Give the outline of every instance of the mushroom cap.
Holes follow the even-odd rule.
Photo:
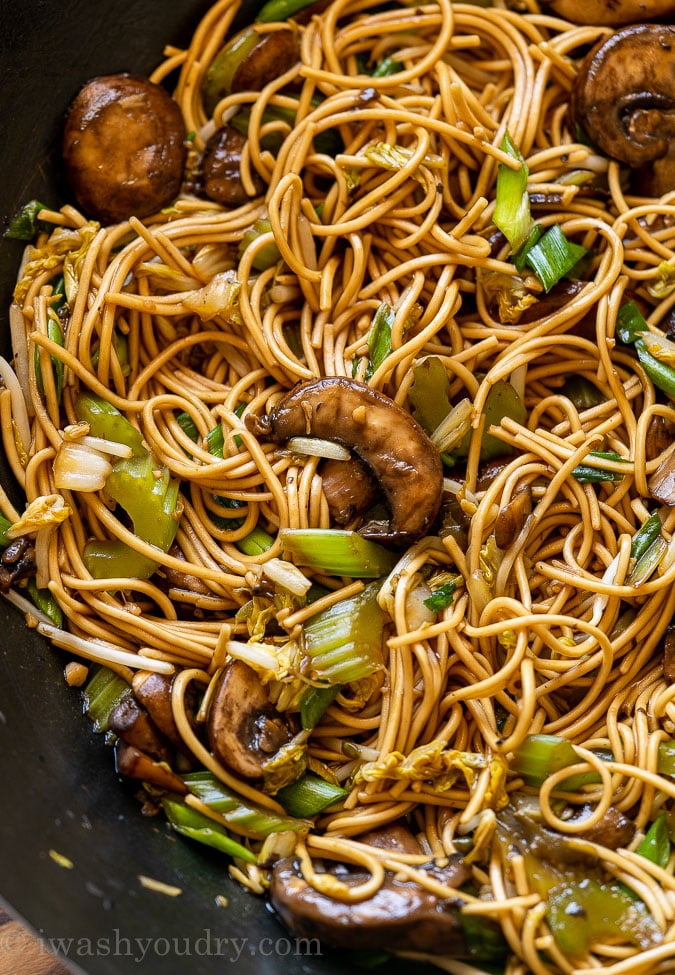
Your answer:
[[[550,6],[556,14],[576,24],[618,26],[666,17],[675,13],[675,0],[613,0],[609,2],[605,0],[541,0],[544,7]]]
[[[571,110],[573,119],[603,152],[635,169],[666,156],[675,131],[675,27],[657,24],[636,24],[618,31],[596,44],[583,61],[572,91]]]

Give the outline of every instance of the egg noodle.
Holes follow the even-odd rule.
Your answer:
[[[224,96],[208,118],[202,100],[203,75],[229,35],[239,4],[222,0],[209,9],[186,50],[169,48],[151,80],[170,85],[182,110],[196,158],[213,132],[242,108],[251,112],[241,177],[251,201],[231,210],[187,192],[152,218],[99,227],[70,206],[40,216],[53,224],[50,261],[39,263],[50,243],[45,233],[27,251],[12,310],[15,365],[25,398],[7,386],[0,394],[4,450],[29,507],[44,501],[65,514],[36,535],[37,578],[64,611],[65,627],[96,660],[96,640],[140,658],[137,667],[179,672],[172,695],[176,720],[191,752],[223,782],[268,810],[282,810],[276,798],[240,780],[209,753],[185,714],[188,689],[208,690],[222,670],[231,642],[250,639],[243,607],[272,586],[264,566],[285,556],[279,528],[333,528],[322,486],[321,458],[262,441],[245,424],[245,414],[265,414],[300,380],[339,375],[366,382],[408,411],[417,366],[434,357],[447,373],[449,402],[471,401],[473,426],[466,457],[445,471],[445,493],[465,531],[434,530],[403,552],[378,594],[387,618],[383,668],[331,704],[309,737],[309,766],[344,786],[348,796],[319,815],[295,848],[308,883],[321,887],[321,867],[336,861],[360,865],[371,879],[335,895],[358,903],[378,889],[388,869],[462,905],[464,914],[497,922],[508,945],[508,975],[668,973],[675,964],[675,857],[658,864],[636,850],[660,812],[671,816],[675,779],[659,770],[659,745],[675,737],[675,688],[664,672],[662,642],[675,608],[675,509],[653,499],[648,483],[671,447],[650,448],[650,430],[673,421],[673,409],[630,349],[616,338],[618,309],[630,298],[641,299],[650,331],[666,333],[675,290],[657,290],[663,266],[675,264],[675,192],[658,200],[629,194],[621,166],[579,140],[569,117],[569,97],[582,55],[610,29],[573,25],[527,2],[516,10],[440,0],[415,6],[336,0],[298,25],[300,61],[261,90]],[[54,462],[76,425],[75,398],[83,388],[106,400],[132,421],[153,457],[181,484],[175,545],[161,553],[121,521],[104,490],[58,488]],[[645,904],[652,932],[648,940],[604,933],[571,957],[551,931],[548,899],[522,846],[505,844],[502,816],[515,795],[537,799],[541,824],[560,838],[572,866],[560,867],[559,882],[571,884],[588,872]],[[589,255],[579,281],[546,295],[530,270],[518,273],[493,221],[499,166],[518,168],[503,146],[506,133],[525,159],[534,218],[545,228],[556,225]],[[576,747],[577,762],[529,790],[510,760],[529,735],[564,738]],[[94,578],[84,565],[84,545],[90,539],[119,539],[159,565],[148,579]],[[290,599],[277,613],[278,631],[295,637],[320,608],[362,588],[363,582],[302,567],[326,593],[318,603]],[[504,449],[486,478],[481,453],[490,391],[506,380],[521,394],[526,416],[497,418],[490,431]],[[660,513],[663,550],[654,571],[636,579],[631,541],[654,512]],[[405,817],[422,847],[420,857],[366,845],[358,837]],[[63,347],[49,333],[52,281],[64,268],[73,278]],[[432,574],[445,572],[457,581],[453,601],[439,612],[421,610],[415,596]],[[368,372],[370,323],[383,302],[391,308],[391,351]],[[596,832],[610,807],[631,820],[635,831],[628,847],[610,848]],[[464,852],[472,881],[455,890],[422,866]],[[452,751],[484,758],[440,788],[438,763]],[[525,493],[530,505],[500,547],[494,535]],[[257,890],[266,886],[263,867],[236,863],[235,874]],[[241,544],[257,526],[271,535],[271,548],[250,555]],[[592,404],[576,404],[568,383],[581,381],[596,394]],[[111,654],[107,665],[130,680],[134,657]],[[434,958],[449,973],[479,972],[481,964]],[[429,774],[400,771],[427,747]],[[573,473],[590,462],[609,477],[585,482]],[[535,300],[515,308],[509,298],[521,284]],[[241,239],[259,219],[270,220],[244,250]],[[592,771],[585,784],[563,791],[565,777]],[[370,73],[388,56],[399,63],[396,74]],[[222,429],[222,456],[209,450],[207,436]],[[22,517],[3,492],[2,511],[14,523]],[[260,255],[272,243],[279,257],[259,270]],[[236,290],[236,301],[222,305],[222,283]],[[333,137],[337,152],[319,149],[321,135]],[[59,396],[55,363],[64,364],[63,392]],[[196,440],[185,434],[185,414],[197,430]],[[266,192],[255,196],[254,177],[263,177]],[[286,25],[261,23],[263,33]]]

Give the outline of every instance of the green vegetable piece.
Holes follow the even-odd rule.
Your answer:
[[[222,48],[216,56],[208,68],[202,84],[202,95],[206,113],[210,116],[220,100],[231,93],[234,76],[238,68],[260,40],[260,35],[253,27],[249,27]]]
[[[562,394],[570,400],[578,411],[583,411],[594,407],[606,401],[599,389],[590,381],[582,376],[570,376],[565,382],[561,390]]]
[[[571,743],[567,740],[554,735],[542,734],[533,734],[526,737],[521,745],[514,751],[511,768],[515,773],[522,776],[528,785],[536,788],[541,786],[552,773],[579,762],[579,758]]]
[[[414,418],[423,428],[428,435],[432,434],[451,411],[452,405],[449,400],[449,381],[447,371],[440,358],[436,356],[428,356],[414,368],[413,373],[414,377],[408,393]]]
[[[522,425],[526,419],[526,411],[525,406],[514,386],[506,380],[500,380],[492,386],[486,399],[485,408],[485,423],[480,452],[481,462],[511,453],[511,448],[506,444],[488,432],[490,426],[499,424],[503,417],[507,417]],[[464,457],[468,455],[471,433],[469,432],[452,452],[453,457]]]
[[[657,770],[660,775],[667,775],[675,777],[675,740],[668,740],[660,743],[658,747],[658,757]]]
[[[424,600],[424,605],[434,612],[440,612],[452,604],[456,587],[456,581],[453,579],[432,590],[432,595]]]
[[[57,401],[60,401],[63,388],[64,374],[64,363],[53,355],[50,359],[52,367]],[[54,313],[50,311],[47,323],[47,334],[49,339],[63,348],[63,333],[58,319]],[[39,346],[34,347],[34,363],[36,382],[40,395],[44,397],[45,391],[40,352]]]
[[[531,268],[537,276],[547,293],[559,281],[569,273],[587,252],[586,248],[568,240],[558,225],[554,224],[528,251],[524,263]]]
[[[646,553],[651,546],[661,534],[662,528],[662,523],[658,512],[654,512],[642,525],[632,539],[630,555],[632,559],[639,561]]]
[[[670,399],[675,400],[675,369],[671,366],[652,355],[648,350],[644,339],[636,338],[634,345],[639,361],[648,377],[655,386],[666,394]]]
[[[401,61],[396,60],[390,56],[387,56],[380,61],[371,73],[372,77],[375,78],[387,77],[398,73],[402,70],[404,66]]]
[[[311,773],[306,773],[303,777],[279,790],[275,797],[291,816],[309,818],[342,800],[348,795],[348,791]]]
[[[233,839],[222,826],[208,817],[179,801],[165,798],[161,803],[168,820],[176,832],[191,839],[231,856],[253,864],[257,862],[257,857],[251,850]]]
[[[642,332],[648,331],[648,325],[638,306],[633,299],[620,308],[617,315],[616,330],[617,337],[625,344],[633,344]]]
[[[627,942],[645,949],[661,941],[661,935],[656,923],[643,904],[618,884],[603,884],[592,878],[586,878],[576,883],[563,883],[551,889],[548,900],[547,921],[559,948],[570,958],[578,957],[588,951],[594,943],[603,940]]]
[[[581,483],[593,483],[605,481],[615,482],[623,479],[623,475],[618,472],[595,467],[591,464],[585,463],[573,468],[572,475]],[[617,462],[627,463],[627,461],[615,452],[590,451],[586,458],[593,458],[609,460]]]
[[[92,722],[94,731],[99,733],[108,732],[108,720],[111,712],[124,697],[132,693],[131,688],[125,680],[107,667],[97,665],[92,668],[89,678],[83,690],[84,711]]]
[[[258,218],[251,228],[244,232],[239,248],[239,254],[240,258],[252,243],[260,237],[273,231],[269,219],[263,218]],[[251,264],[257,271],[263,271],[273,266],[280,260],[281,256],[277,245],[272,241],[260,250]]]
[[[25,204],[12,218],[4,236],[8,238],[29,242],[33,240],[40,231],[51,229],[51,225],[44,221],[39,220],[38,216],[41,211],[49,208],[36,199]]]
[[[12,522],[0,514],[0,547],[6,547],[10,540],[7,535],[7,531],[11,528]]]
[[[501,147],[510,157],[521,164],[518,169],[514,169],[503,163],[499,163],[496,188],[496,198],[493,222],[503,233],[511,246],[512,251],[516,252],[527,239],[532,222],[527,187],[529,171],[521,152],[515,145],[507,131],[504,136]]]
[[[308,730],[314,728],[327,709],[341,691],[342,685],[334,684],[323,687],[309,686],[303,694],[300,703],[300,709],[301,725],[303,729]]]
[[[63,624],[63,613],[59,605],[48,588],[38,588],[34,579],[30,579],[27,584],[27,590],[33,602],[40,611],[46,615],[55,626],[62,628]]]
[[[272,547],[275,539],[257,525],[247,536],[237,541],[236,545],[243,554],[253,557],[260,555],[267,551]]]
[[[527,256],[531,248],[540,240],[544,233],[544,228],[541,224],[535,223],[532,227],[524,243],[513,256],[513,261],[514,265],[519,272],[522,272],[526,265]]]
[[[356,578],[377,578],[390,572],[396,561],[396,555],[378,544],[365,538],[354,531],[333,529],[281,529],[279,534],[283,549],[293,556],[294,560],[298,565],[311,566],[335,575]]]
[[[504,962],[509,952],[508,945],[498,924],[486,918],[463,913],[459,910],[458,917],[462,930],[467,953],[472,961],[481,963],[481,967],[490,962]],[[494,971],[501,974],[504,970],[502,963]],[[489,971],[493,971],[490,967]]]
[[[78,420],[89,424],[91,435],[129,446],[132,450],[135,457],[147,456],[147,450],[143,445],[141,433],[113,406],[103,399],[85,390],[78,395],[75,404],[75,412]]]
[[[374,372],[392,351],[391,330],[394,322],[395,314],[393,310],[386,302],[382,302],[377,309],[372,321],[367,338],[367,342],[372,368]]]
[[[282,816],[257,806],[248,805],[237,795],[229,790],[207,770],[184,774],[183,780],[191,792],[210,808],[221,814],[228,824],[265,838],[274,833],[290,831],[297,833],[305,831],[310,825],[307,821],[290,816]]]
[[[372,583],[361,592],[353,596],[339,601],[311,618],[304,626],[304,640],[306,652],[311,659],[311,672],[320,680],[335,684],[345,684],[368,676],[383,665],[383,649],[384,627],[387,617],[376,601],[380,583]]]
[[[665,869],[669,863],[671,851],[667,814],[663,812],[654,820],[645,836],[638,846],[636,852],[650,861]]]
[[[295,14],[316,2],[316,0],[269,0],[259,12],[257,18],[260,22],[267,23],[287,20]]]

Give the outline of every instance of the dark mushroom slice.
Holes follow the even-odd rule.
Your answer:
[[[132,216],[143,217],[160,210],[174,200],[181,188],[186,158],[185,125],[179,106],[163,88],[138,75],[120,73],[93,78],[81,89],[70,106],[65,125],[62,150],[67,175],[78,204],[87,215],[104,223],[120,222]]]
[[[134,778],[163,790],[185,796],[189,790],[181,778],[169,769],[165,763],[156,761],[136,747],[120,740],[116,744],[115,752],[116,766],[119,774],[129,778]]]
[[[663,460],[648,480],[648,488],[651,496],[662,503],[669,506],[675,506],[675,448]]]
[[[617,26],[667,17],[675,12],[675,2],[671,0],[614,0],[610,2],[606,0],[542,0],[542,6],[551,8],[555,14],[576,24],[607,26]]]
[[[358,458],[353,457],[349,460],[326,459],[322,464],[320,470],[323,491],[327,502],[330,515],[333,521],[340,526],[345,526],[370,509],[378,499],[379,491],[377,483],[368,469]]]
[[[202,159],[201,170],[201,184],[203,194],[213,201],[227,207],[236,207],[248,202],[251,198],[244,187],[241,176],[241,161],[247,139],[232,126],[226,125],[216,131],[206,144]],[[263,193],[266,184],[255,171],[252,175],[257,194]]]
[[[178,750],[185,751],[186,747],[177,728],[173,713],[171,697],[175,676],[144,672],[137,672],[131,680],[135,699],[143,706],[162,735]],[[190,685],[186,697],[186,711],[192,725],[196,726],[196,715],[198,708],[198,693],[194,685]]]
[[[583,61],[571,92],[571,111],[574,122],[580,126],[602,152],[638,171],[639,189],[646,194],[659,196],[675,187],[675,27],[657,24],[635,24],[618,31],[596,44]]]
[[[633,839],[636,830],[635,823],[616,807],[610,806],[597,823],[586,830],[574,835],[614,850],[628,846]],[[583,805],[573,817],[574,821],[582,820],[592,814],[594,808],[590,805]]]
[[[210,705],[206,726],[209,747],[213,753],[225,766],[248,780],[258,780],[264,776],[266,762],[274,756],[282,746],[290,742],[293,735],[283,716],[271,705],[265,688],[256,672],[242,661],[232,660],[224,667]]]
[[[459,913],[461,901],[457,898],[442,898],[427,891],[417,883],[398,880],[391,873],[386,873],[384,883],[373,897],[357,903],[346,903],[315,890],[304,878],[297,864],[292,859],[282,859],[273,867],[269,892],[270,903],[288,929],[297,937],[317,937],[328,945],[356,949],[374,949],[407,950],[466,957],[467,949]],[[442,875],[435,873],[447,886],[458,887],[467,878],[467,871],[461,862],[452,862]],[[339,880],[350,886],[362,885],[369,877],[361,871],[338,872]]]
[[[671,623],[666,630],[663,639],[663,677],[671,683],[675,683],[675,623]]]
[[[365,537],[397,545],[410,544],[423,535],[434,522],[442,501],[443,471],[439,451],[413,417],[392,400],[366,384],[342,377],[327,377],[301,383],[292,389],[268,415],[247,414],[245,421],[248,429],[260,437],[280,444],[296,436],[316,437],[337,442],[350,449],[368,468],[378,483],[387,505],[390,517],[388,522],[372,522],[359,529]]]
[[[147,712],[136,699],[133,695],[125,695],[110,713],[108,721],[109,730],[114,733],[126,743],[135,747],[155,760],[161,762],[170,762],[171,753],[167,743]]]
[[[404,822],[398,821],[358,836],[358,842],[373,846],[379,849],[385,849],[397,853],[419,855],[422,851],[420,844],[408,827]]]
[[[6,592],[20,580],[34,576],[36,571],[35,546],[33,540],[25,536],[11,540],[0,556],[0,592]]]
[[[499,549],[507,549],[516,539],[532,509],[532,492],[529,484],[518,489],[511,499],[499,512],[495,521],[494,529],[495,541]]]
[[[298,38],[295,29],[285,28],[261,34],[254,27],[248,27],[226,44],[216,56],[207,71],[202,86],[202,93],[207,114],[211,115],[219,101],[231,93],[247,91],[261,91],[268,83],[286,72],[299,60]]]

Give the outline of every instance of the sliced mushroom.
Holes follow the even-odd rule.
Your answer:
[[[156,761],[136,747],[120,740],[117,743],[115,751],[117,771],[123,776],[140,780],[163,790],[181,795],[185,795],[189,791],[182,779],[168,768],[166,764]]]
[[[217,130],[207,143],[203,154],[201,178],[204,196],[222,205],[234,207],[242,205],[251,199],[243,184],[241,176],[241,166],[242,156],[247,140],[238,130],[228,125]],[[265,188],[265,183],[255,171],[252,175],[257,194],[261,194]]]
[[[248,414],[245,421],[248,429],[261,438],[281,443],[295,436],[314,436],[340,443],[352,450],[368,468],[378,482],[388,506],[390,517],[388,522],[370,522],[359,530],[364,536],[393,544],[406,545],[420,537],[430,528],[439,510],[442,498],[443,472],[439,451],[413,417],[392,400],[365,384],[342,377],[328,377],[299,383],[269,414],[262,416]]]
[[[645,440],[645,450],[647,460],[653,460],[675,443],[675,420],[665,416],[655,415],[651,420],[648,427]]]
[[[599,42],[584,59],[572,90],[571,107],[573,119],[604,153],[638,171],[639,188],[643,193],[659,196],[675,187],[675,27],[657,24],[636,24],[620,30]]]
[[[160,210],[176,197],[181,187],[186,157],[185,126],[179,106],[163,88],[138,75],[122,73],[94,78],[81,89],[70,106],[63,136],[63,156],[68,177],[78,204],[87,215],[105,223],[122,221],[132,216],[143,217]]]
[[[148,713],[132,695],[125,695],[110,713],[108,723],[109,729],[125,742],[135,747],[157,761],[164,762],[169,762],[171,755],[166,742],[161,733],[150,717]]]
[[[597,823],[583,832],[574,835],[614,850],[630,845],[636,830],[635,823],[616,807],[610,806]],[[589,805],[581,806],[573,820],[582,820],[593,813],[593,807]]]
[[[399,853],[418,855],[423,851],[418,841],[404,822],[395,822],[388,825],[358,836],[359,842],[379,848]]]
[[[185,744],[181,737],[175,722],[172,706],[172,691],[175,675],[168,675],[139,671],[133,676],[132,685],[135,699],[143,706],[162,735],[179,751],[185,751]],[[187,689],[186,700],[186,711],[193,727],[196,723],[196,715],[198,708],[198,693],[195,685],[191,684]]]
[[[290,742],[293,736],[291,730],[282,716],[270,703],[267,692],[256,672],[242,661],[233,660],[224,668],[210,706],[207,721],[207,733],[209,745],[213,753],[225,766],[245,778],[251,780],[261,779],[265,772],[264,766],[282,747]]]
[[[495,542],[500,549],[507,549],[515,540],[525,523],[525,519],[532,509],[532,492],[529,485],[525,485],[518,490],[507,504],[499,511],[494,526]]]
[[[248,27],[230,41],[216,56],[207,71],[202,87],[205,111],[210,115],[220,100],[232,93],[247,91],[260,91],[270,82],[286,72],[297,62],[299,54],[297,34],[292,28],[284,28],[261,35],[254,27]]]
[[[320,469],[323,490],[332,520],[340,526],[346,525],[363,514],[376,503],[379,493],[377,483],[368,469],[356,456],[348,460],[327,459],[323,462]]]
[[[542,0],[542,5],[551,8],[559,16],[576,24],[617,26],[668,17],[675,12],[675,2],[671,0],[609,0],[548,0]]]
[[[0,592],[8,592],[11,587],[21,580],[35,575],[36,570],[35,547],[33,540],[26,536],[21,536],[9,542],[9,543],[0,556]]]
[[[383,885],[373,897],[357,903],[345,903],[318,891],[305,880],[297,864],[289,859],[282,859],[273,868],[269,894],[271,904],[288,929],[298,937],[317,937],[330,946],[358,949],[386,948],[466,957],[466,948],[460,916],[460,900],[436,896],[415,883],[402,881],[387,872]],[[468,872],[460,860],[452,860],[446,869],[434,871],[434,876],[449,886],[457,888],[467,879]],[[339,880],[350,886],[362,884],[368,876],[360,871],[339,872]]]
[[[662,503],[669,506],[675,506],[675,449],[673,449],[658,466],[656,470],[650,477],[648,481],[648,486],[651,496]]]

